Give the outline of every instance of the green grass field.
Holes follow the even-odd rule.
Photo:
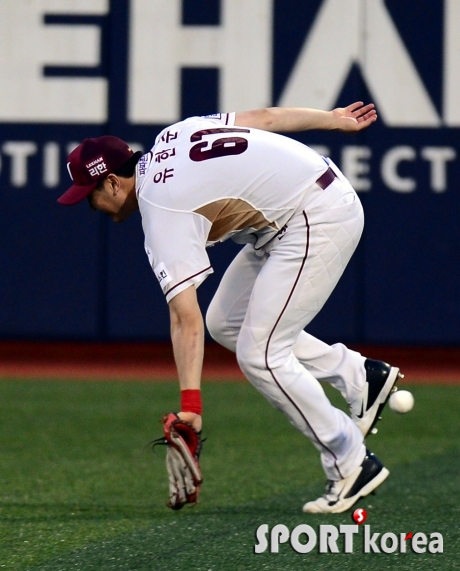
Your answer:
[[[300,511],[303,502],[323,494],[324,478],[315,449],[247,383],[204,383],[206,446],[201,460],[205,479],[199,506],[174,513],[166,508],[167,488],[163,449],[154,454],[146,445],[150,440],[161,435],[160,417],[179,402],[176,383],[62,382],[5,381],[0,381],[0,567],[9,571],[28,570],[133,570],[148,571],[182,569],[189,571],[282,570],[384,570],[394,568],[405,570],[441,570],[460,569],[460,447],[459,430],[460,386],[409,386],[417,401],[413,412],[402,417],[386,410],[378,435],[368,438],[368,446],[383,460],[392,473],[376,494],[357,504],[367,510],[372,533],[442,532],[445,553],[363,554],[360,538],[355,539],[353,553],[297,553],[286,542],[277,553],[254,554],[255,530],[262,524],[285,524],[290,530],[300,524],[352,524],[350,513],[324,516],[308,516]],[[327,390],[338,406],[341,398]]]

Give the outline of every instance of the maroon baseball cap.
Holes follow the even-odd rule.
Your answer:
[[[75,205],[84,199],[95,189],[99,182],[104,179],[110,174],[120,169],[133,154],[132,149],[122,140],[114,136],[104,136],[97,138],[87,138],[69,154],[67,165],[70,176],[74,184],[58,199],[58,203],[65,205]]]

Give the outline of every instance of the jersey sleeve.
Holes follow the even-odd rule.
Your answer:
[[[168,302],[179,293],[192,285],[199,286],[209,274],[213,272],[206,250],[206,242],[210,224],[206,218],[194,213],[173,211],[157,207],[141,200],[140,204],[145,240],[145,248],[150,264]]]
[[[206,118],[216,120],[227,126],[234,126],[235,122],[236,112],[231,112],[229,113],[218,113],[210,115],[205,116],[204,118]]]

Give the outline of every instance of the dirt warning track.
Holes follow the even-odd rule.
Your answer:
[[[103,343],[0,341],[0,379],[40,379],[154,381],[177,378],[171,345],[167,343]],[[460,347],[446,348],[418,347],[384,347],[368,346],[352,348],[369,357],[384,360],[401,369],[405,376],[403,383],[420,382],[451,384],[460,384]],[[203,370],[203,380],[225,380],[244,381],[245,379],[239,368],[234,354],[218,345],[211,343],[206,346]]]

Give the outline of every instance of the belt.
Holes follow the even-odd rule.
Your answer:
[[[325,190],[334,180],[337,176],[330,166],[316,181],[316,184],[323,190]]]

